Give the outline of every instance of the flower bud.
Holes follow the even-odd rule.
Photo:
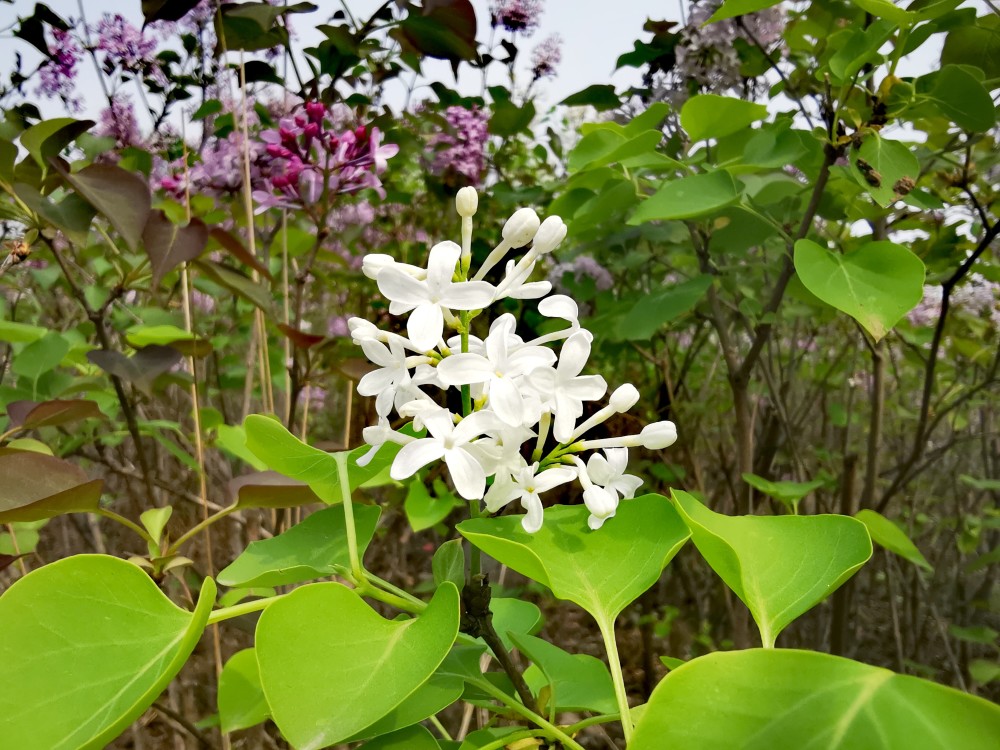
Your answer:
[[[645,449],[656,450],[667,448],[677,440],[677,433],[675,423],[668,421],[662,421],[650,424],[644,427],[639,436],[640,443]]]
[[[395,263],[395,259],[390,255],[378,253],[372,253],[364,256],[362,264],[362,270],[365,276],[373,280],[376,280],[379,272],[384,268],[391,266]]]
[[[616,512],[618,503],[615,495],[602,487],[593,485],[584,491],[583,498],[586,506],[591,514],[588,520],[588,524],[591,529],[595,530],[601,527],[606,519],[614,516]]]
[[[533,252],[537,255],[543,255],[551,252],[560,244],[567,234],[567,227],[560,217],[552,215],[548,217],[543,221],[534,237]]]
[[[610,405],[616,412],[621,413],[628,411],[638,402],[640,395],[637,389],[631,384],[626,383],[615,390],[612,394],[609,401]]]
[[[536,213],[531,208],[522,208],[515,212],[504,225],[501,235],[509,247],[516,248],[523,247],[534,237],[540,226],[540,221]]]
[[[465,187],[460,189],[456,195],[456,209],[459,215],[466,218],[470,218],[476,213],[478,206],[478,195],[474,187]]]

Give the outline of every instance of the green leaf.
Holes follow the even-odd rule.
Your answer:
[[[651,494],[621,502],[616,515],[596,531],[589,530],[587,523],[589,512],[584,506],[553,506],[545,509],[543,527],[535,534],[526,533],[521,525],[521,516],[472,519],[458,525],[459,532],[488,555],[520,573],[549,587],[557,598],[572,601],[601,621],[612,622],[621,611],[657,581],[661,572],[690,535],[679,516],[664,497]]]
[[[7,450],[0,454],[0,476],[3,480],[0,484],[0,523],[37,521],[68,513],[81,512],[94,512],[99,506],[103,484],[101,479],[90,480],[82,469],[67,461],[37,452]]]
[[[23,132],[20,136],[20,143],[28,152],[43,170],[48,168],[50,159],[56,156],[79,135],[94,125],[93,121],[70,118],[56,118],[37,123]]]
[[[876,202],[883,207],[888,207],[912,190],[920,174],[919,162],[907,146],[899,142],[881,138],[878,133],[870,133],[865,136],[860,148],[850,148],[850,156],[851,172],[858,184],[865,188]]]
[[[920,750],[994,750],[1000,731],[1000,708],[986,700],[937,684],[835,656],[791,649],[752,650],[732,652],[717,652],[695,659],[669,673],[651,694],[647,709],[638,723],[628,750],[694,750],[702,748],[741,748],[745,750],[771,750],[775,748],[822,748],[826,750],[909,748]],[[711,716],[711,721],[691,721],[698,716]]]
[[[432,557],[432,572],[435,585],[439,585],[446,581],[450,581],[458,587],[465,585],[465,556],[463,543],[461,539],[453,539],[440,545]]]
[[[277,536],[253,542],[231,563],[218,574],[219,584],[232,587],[268,587],[294,584],[344,572],[350,565],[344,515],[342,507],[332,507],[310,514],[303,521]],[[353,509],[359,556],[363,555],[374,534],[381,511],[377,506],[355,505]]]
[[[384,717],[426,682],[445,658],[458,632],[459,600],[457,589],[449,583],[443,584],[420,617],[405,621],[389,621],[382,618],[353,591],[337,583],[321,583],[301,587],[269,605],[260,618],[255,636],[262,685],[276,725],[298,750],[313,750],[343,741]],[[303,629],[308,629],[309,638],[302,638]]]
[[[130,346],[141,348],[152,345],[169,345],[186,355],[199,357],[207,355],[212,349],[211,343],[174,325],[165,324],[148,326],[139,325],[129,329],[125,335]]]
[[[185,225],[181,226],[171,221],[161,209],[150,213],[142,233],[143,244],[151,266],[153,288],[158,287],[164,275],[183,263],[192,261],[199,257],[205,249],[208,241],[208,227],[199,219],[195,218]]]
[[[494,103],[493,112],[488,124],[489,133],[500,136],[512,136],[528,129],[535,116],[536,110],[534,104],[530,101],[519,107],[509,100],[501,100]]]
[[[70,193],[58,203],[42,195],[35,187],[18,182],[13,185],[16,196],[42,219],[49,224],[65,233],[70,240],[78,244],[86,244],[92,220],[96,212],[90,204],[76,193]]]
[[[29,401],[19,401],[8,403],[7,410],[11,427],[18,426],[26,430],[32,430],[47,426],[56,426],[91,418],[104,419],[105,415],[99,409],[95,402],[85,399],[72,399],[70,400],[51,400],[40,403]]]
[[[868,530],[872,540],[886,549],[929,571],[933,571],[932,567],[921,552],[903,531],[894,523],[875,511],[864,509],[855,514],[856,518],[864,523]]]
[[[628,220],[629,225],[635,225],[654,220],[681,219],[695,218],[713,213],[737,200],[739,196],[736,184],[731,175],[725,170],[718,170],[713,172],[695,175],[668,182],[656,192],[644,200]]]
[[[595,84],[572,94],[563,100],[561,104],[567,106],[592,106],[598,111],[605,111],[613,109],[621,105],[621,99],[616,93],[613,85],[607,84]]]
[[[150,212],[151,200],[149,188],[140,177],[115,165],[97,164],[85,167],[75,174],[60,170],[64,177],[76,190],[85,199],[108,220],[125,241],[129,248],[134,251],[138,246]]]
[[[571,654],[544,640],[525,634],[513,634],[512,639],[519,650],[529,658],[535,667],[525,671],[525,678],[536,697],[547,684],[551,692],[548,702],[548,709],[558,711],[589,711],[606,714],[618,712],[612,679],[607,667],[603,662],[592,656],[584,654]]]
[[[879,50],[897,30],[896,24],[887,20],[876,20],[866,28],[849,27],[836,32],[829,39],[829,49],[836,50],[827,63],[836,83],[849,83],[865,65],[874,65],[882,60]]]
[[[94,350],[87,352],[87,359],[106,372],[130,382],[149,396],[152,391],[154,383],[159,376],[165,373],[181,360],[183,354],[174,347],[155,345],[150,345],[137,350],[130,358],[120,352],[107,350]]]
[[[410,482],[404,504],[405,513],[413,531],[418,532],[433,527],[444,520],[455,507],[455,496],[433,496],[423,482],[419,478]]]
[[[238,508],[288,508],[323,502],[306,484],[272,471],[263,471],[236,477],[229,482],[230,493],[235,497],[235,503]]]
[[[169,505],[164,507],[149,509],[140,514],[140,521],[152,538],[155,545],[159,545],[164,529],[172,514],[173,508]]]
[[[796,512],[798,504],[809,493],[825,484],[824,480],[814,480],[810,482],[771,481],[750,473],[744,473],[740,476],[748,484],[761,492],[778,500],[788,505]]]
[[[996,112],[989,91],[970,73],[958,65],[946,65],[941,70],[918,79],[918,91],[933,102],[942,113],[960,127],[971,132],[983,132],[993,127],[996,121]],[[930,83],[930,91],[925,91],[926,83]]]
[[[596,162],[603,157],[612,153],[626,142],[626,138],[618,132],[604,129],[598,129],[584,135],[571,151],[567,159],[567,167],[571,173],[582,170],[586,165]]]
[[[767,106],[746,100],[710,94],[701,94],[689,98],[682,107],[680,117],[681,124],[693,143],[710,138],[717,139],[742,131],[752,123],[766,118],[768,114]]]
[[[309,485],[325,503],[334,504],[342,501],[342,497],[337,460],[334,455],[309,446],[294,436],[276,420],[258,415],[249,415],[244,422],[247,448],[273,470]],[[349,487],[353,490],[379,474],[392,460],[399,447],[386,445],[378,453],[366,466],[358,466],[356,460],[368,452],[369,446],[362,446],[347,454]]]
[[[429,730],[421,726],[413,726],[378,737],[364,744],[359,750],[440,750],[440,747]]]
[[[255,649],[249,648],[236,652],[225,665],[219,677],[218,693],[217,697],[221,729],[227,733],[251,727],[261,723],[271,715],[260,682],[260,676]]]
[[[533,635],[539,632],[543,624],[543,616],[537,605],[525,600],[505,597],[493,597],[490,603],[490,607],[493,617],[493,625],[495,630],[508,650],[516,648],[511,636],[519,634]],[[486,641],[480,640],[484,647]]]
[[[221,263],[217,263],[209,260],[199,259],[194,264],[212,280],[254,305],[266,311],[272,307],[272,299],[267,288],[261,284],[254,281],[247,276]]]
[[[36,326],[4,319],[0,319],[0,341],[8,343],[29,343],[37,340],[49,333],[49,329],[40,326]]]
[[[1000,78],[1000,18],[996,15],[985,15],[976,19],[975,25],[960,25],[948,32],[942,49],[940,63],[944,65],[956,64],[961,65],[972,65],[980,68],[988,79]]]
[[[692,309],[706,293],[712,282],[712,277],[706,274],[641,297],[623,319],[619,327],[619,337],[626,341],[650,339],[664,325]]]
[[[868,242],[845,254],[832,252],[807,239],[796,241],[794,252],[794,262],[797,274],[805,287],[819,299],[853,317],[877,340],[882,339],[904,315],[922,300],[925,272],[923,262],[907,248],[887,241]]]
[[[42,338],[29,344],[14,358],[11,364],[11,370],[14,374],[27,379],[34,383],[43,375],[57,368],[71,348],[68,340],[57,332],[51,331]]]
[[[3,625],[0,653],[5,678],[0,682],[0,704],[4,746],[24,750],[98,750],[105,747],[147,709],[179,671],[201,637],[216,596],[213,580],[205,578],[195,612],[186,611],[173,604],[147,575],[129,562],[102,555],[78,555],[38,568],[14,583],[0,598],[0,621]]]
[[[917,14],[909,12],[893,3],[889,0],[851,0],[852,3],[870,14],[879,18],[883,18],[904,27],[913,25],[918,19]]]
[[[246,444],[246,435],[242,426],[235,426],[220,424],[216,429],[217,433],[215,443],[226,452],[251,466],[256,470],[261,471],[267,468],[266,464],[250,451]]]
[[[779,4],[782,0],[725,0],[722,4],[708,20],[708,24],[738,16],[756,12]]]
[[[783,629],[795,619],[831,594],[872,556],[872,545],[865,526],[854,518],[834,515],[802,516],[752,516],[728,517],[711,511],[688,493],[673,490],[673,502],[691,530],[692,540],[711,567],[749,608],[759,628],[763,644],[769,648]]]
[[[384,717],[352,737],[350,741],[362,740],[395,732],[411,726],[445,709],[461,697],[464,690],[464,681],[453,675],[434,674],[403,702]]]

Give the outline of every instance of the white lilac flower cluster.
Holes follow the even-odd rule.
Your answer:
[[[592,530],[615,514],[620,499],[633,497],[642,480],[626,473],[629,447],[664,449],[676,441],[676,426],[668,420],[647,425],[638,435],[588,440],[584,434],[613,415],[629,410],[640,398],[634,385],[624,384],[612,392],[608,404],[580,423],[585,403],[602,399],[608,388],[603,376],[582,374],[591,351],[592,334],[580,326],[577,304],[566,295],[552,295],[549,281],[528,281],[540,258],[556,249],[567,233],[561,218],[552,215],[541,222],[533,210],[522,207],[503,226],[501,242],[471,276],[472,218],[479,204],[474,188],[462,188],[455,199],[461,219],[462,246],[448,240],[432,246],[426,268],[398,262],[388,255],[374,254],[364,257],[363,269],[390,302],[390,314],[407,315],[406,336],[382,330],[360,317],[348,321],[352,337],[376,368],[360,379],[358,393],[375,397],[379,424],[364,429],[364,440],[373,447],[358,463],[365,464],[387,441],[402,445],[389,470],[394,480],[406,479],[434,460],[444,459],[457,493],[468,500],[484,500],[487,511],[496,512],[516,499],[527,513],[521,524],[530,534],[540,529],[543,519],[541,493],[576,480],[581,486]],[[526,341],[516,333],[516,320],[509,312],[494,319],[484,340],[470,334],[471,321],[497,301],[507,298],[539,299],[538,310],[544,316],[565,321],[565,328]],[[392,411],[428,434],[419,439],[390,427]],[[462,413],[457,415],[442,405],[441,392],[453,388],[462,392]],[[496,286],[483,279],[502,261],[504,272]],[[507,259],[508,253],[527,248],[519,259]],[[558,352],[551,345],[561,342]]]

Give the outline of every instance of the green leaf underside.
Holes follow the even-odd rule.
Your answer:
[[[105,747],[147,709],[182,667],[200,637],[215,599],[215,586],[211,579],[205,579],[194,614],[176,607],[139,568],[123,560],[101,555],[78,555],[36,569],[13,584],[0,599],[0,620],[3,624],[0,655],[4,678],[0,683],[0,732],[4,746],[21,750],[98,750]]]
[[[262,614],[257,626],[256,647],[262,684],[276,724],[297,750],[316,750],[352,737],[391,712],[428,680],[448,653],[458,631],[459,601],[457,589],[450,583],[443,584],[420,617],[402,622],[385,620],[351,590],[335,582],[307,585],[272,603]],[[309,623],[309,638],[303,638],[303,623]]]
[[[621,502],[615,517],[610,519],[596,532],[587,527],[588,510],[583,506],[553,506],[545,510],[542,528],[535,535],[523,531],[520,516],[474,519],[458,524],[459,532],[487,554],[520,573],[549,587],[557,598],[573,601],[601,621],[612,622],[623,609],[657,581],[663,569],[689,537],[689,531],[665,497],[650,494]]]
[[[64,460],[32,451],[11,451],[0,454],[0,477],[4,477],[0,485],[0,523],[25,522],[36,521],[67,513],[95,511],[99,506],[103,484],[101,479],[89,480],[81,468]]]
[[[738,197],[737,186],[731,175],[723,169],[712,172],[690,176],[668,182],[655,193],[644,200],[628,220],[629,225],[637,225],[648,221],[693,218],[710,214],[735,202]]]
[[[855,514],[856,518],[866,526],[873,541],[888,550],[929,571],[934,570],[922,553],[903,531],[894,523],[875,511],[864,509]]]
[[[674,503],[691,529],[692,540],[708,563],[750,610],[760,630],[763,643],[770,646],[781,631],[796,618],[827,597],[869,559],[872,553],[871,541],[864,525],[853,518],[833,515],[803,516],[725,516],[711,511],[687,492],[673,491]]]
[[[421,726],[413,726],[378,737],[361,746],[360,750],[439,750],[440,747],[429,730]]]
[[[925,274],[924,264],[918,257],[905,247],[886,241],[869,242],[854,250],[844,254],[832,252],[810,240],[802,239],[795,243],[794,260],[796,271],[804,286],[819,299],[849,315],[856,320],[877,340],[882,339],[904,315],[922,300]]]
[[[529,657],[533,664],[525,673],[525,678],[535,695],[547,685],[551,688],[550,705],[557,711],[588,711],[611,714],[618,711],[612,679],[607,667],[601,660],[586,654],[571,654],[545,640],[522,634],[515,634],[511,637],[520,651]]]
[[[263,722],[269,717],[270,713],[260,682],[260,676],[255,649],[249,648],[240,651],[233,655],[225,665],[219,678],[218,705],[221,727],[223,732],[230,732],[251,727]]]
[[[229,565],[218,574],[219,584],[232,587],[267,587],[294,584],[335,574],[348,568],[350,563],[348,552],[344,512],[341,507],[331,507],[316,512],[278,536],[253,542]],[[363,555],[374,534],[381,511],[377,506],[354,505],[354,515],[359,555]]]
[[[756,649],[734,652],[718,652],[701,657],[671,671],[653,691],[628,750],[701,750],[705,748],[740,748],[744,750],[893,750],[993,750],[1000,735],[1000,708],[984,700],[941,685],[831,655],[788,649]],[[696,716],[711,716],[711,721],[691,721]]]
[[[692,96],[686,101],[681,109],[680,118],[682,127],[686,130],[693,143],[710,138],[716,139],[739,132],[755,122],[767,117],[767,106],[741,99],[710,94]]]

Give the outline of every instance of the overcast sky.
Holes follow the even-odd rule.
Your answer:
[[[680,20],[683,9],[686,16],[687,0],[547,0],[539,28],[530,39],[520,40],[519,81],[525,81],[533,47],[550,34],[557,33],[563,38],[562,61],[555,79],[545,81],[537,91],[543,104],[554,104],[569,94],[595,83],[612,83],[620,88],[638,82],[638,73],[633,67],[614,72],[616,57],[630,50],[635,39],[649,37],[641,31],[646,19]],[[83,6],[92,24],[104,13],[121,13],[138,25],[142,21],[140,0],[83,0]],[[342,5],[338,0],[313,0],[321,9],[315,13],[294,17],[293,25],[300,31],[299,46],[313,44],[319,38],[314,28]],[[937,35],[924,45],[919,54],[904,62],[899,70],[902,75],[915,75],[933,70],[937,63],[944,35]],[[6,71],[12,67],[14,51],[21,51],[29,61],[38,61],[28,45],[8,36],[0,42],[0,65]],[[14,5],[0,4],[0,28],[8,28],[17,16],[30,15],[35,0],[15,0]],[[81,83],[91,91],[84,91],[86,101],[100,108],[103,103],[92,66],[84,60]],[[424,67],[426,77],[454,86],[454,79],[448,64],[430,60]],[[479,72],[464,66],[458,88],[467,94],[478,94],[482,85]],[[477,12],[480,41],[486,42],[489,34],[489,0],[472,0]],[[47,0],[48,6],[64,17],[79,17],[78,0]],[[366,17],[381,4],[381,0],[348,0],[348,5],[356,17]],[[402,90],[388,92],[387,101],[397,108],[402,102]],[[61,113],[61,105],[55,101],[42,109],[48,117]],[[491,83],[504,83],[504,75],[497,65]],[[964,5],[978,7],[981,14],[985,5],[979,0],[966,0]],[[86,115],[92,116],[97,113],[89,108]]]

